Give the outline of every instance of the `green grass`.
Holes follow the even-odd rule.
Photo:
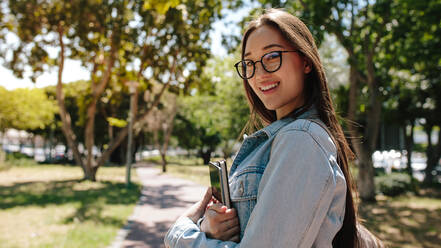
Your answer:
[[[189,157],[180,156],[178,157],[167,156],[167,173],[171,175],[192,181],[205,186],[209,186],[210,182],[209,177],[208,166],[203,164],[203,160],[201,158]],[[153,156],[145,161],[151,163],[156,164],[156,168],[162,169],[161,163],[162,162],[159,156]],[[228,158],[227,163],[229,169],[232,164],[232,160]],[[212,158],[211,161],[221,160],[223,158]]]
[[[167,173],[171,175],[192,181],[202,185],[209,186],[208,167],[204,165],[202,159],[193,157],[185,157],[181,156],[177,157],[171,156],[166,156],[167,164]],[[162,170],[162,161],[160,156],[154,156],[147,159],[146,162],[156,164],[156,168]]]
[[[83,175],[81,169],[75,166],[47,165],[13,166],[6,170],[0,171],[0,233],[0,247],[107,247],[114,239],[118,230],[125,225],[127,217],[131,214],[139,196],[140,187],[137,182],[132,188],[127,189],[124,182],[125,176],[125,169],[116,167],[103,167],[98,170],[97,182],[81,181]],[[135,174],[133,180],[137,180]]]
[[[424,196],[410,196],[390,197],[377,196],[377,203],[366,203],[360,205],[360,214],[369,230],[373,231],[389,248],[413,248],[426,247],[430,248],[441,247],[441,234],[439,230],[441,230],[441,199]]]
[[[359,212],[360,216],[364,221],[364,225],[376,235],[390,248],[417,248],[421,247],[436,248],[441,248],[441,195],[438,189],[429,190],[425,189],[421,190],[422,196],[417,196],[411,195],[396,197],[391,197],[377,196],[377,203],[361,203],[359,207]],[[167,166],[167,173],[175,176],[193,181],[203,185],[208,186],[209,182],[208,168],[200,163],[195,163],[180,157],[182,158],[172,158]],[[231,166],[231,160],[227,163]]]

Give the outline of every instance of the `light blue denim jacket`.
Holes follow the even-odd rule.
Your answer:
[[[238,215],[241,229],[240,238],[240,243],[222,241],[208,238],[189,218],[181,217],[169,230],[165,238],[166,247],[275,247],[332,247],[332,240],[342,225],[344,217],[346,193],[346,184],[344,176],[336,161],[336,148],[331,138],[327,132],[321,125],[317,124],[318,118],[316,108],[312,108],[294,120],[289,118],[279,120],[245,138],[231,168],[229,180],[231,199]]]

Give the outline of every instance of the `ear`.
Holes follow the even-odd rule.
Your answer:
[[[304,73],[307,74],[311,72],[312,70],[312,65],[311,61],[307,58],[304,58]]]

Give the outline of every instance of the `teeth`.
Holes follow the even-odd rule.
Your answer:
[[[273,84],[272,84],[262,87],[259,88],[263,91],[264,91],[274,88],[279,85],[277,84],[279,83],[275,83]]]

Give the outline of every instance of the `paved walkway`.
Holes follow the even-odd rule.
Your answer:
[[[143,185],[141,196],[132,216],[128,219],[128,225],[120,231],[116,240],[112,245],[111,248],[132,247],[140,247],[149,248],[164,247],[163,242],[163,238],[171,224],[189,207],[201,198],[206,189],[205,187],[187,180],[176,178],[162,173],[158,170],[146,164],[137,164],[136,169],[137,174]]]

